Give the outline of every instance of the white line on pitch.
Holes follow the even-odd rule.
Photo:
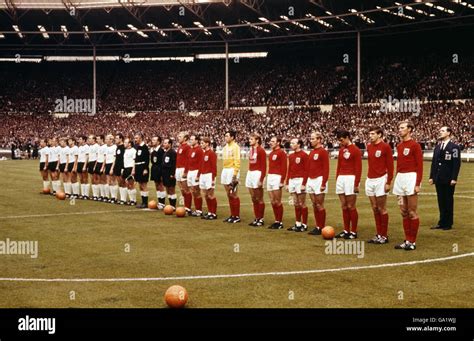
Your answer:
[[[136,278],[50,278],[0,278],[0,282],[10,281],[11,282],[125,282],[148,281],[174,281],[185,280],[208,279],[218,279],[233,278],[252,277],[275,276],[281,276],[298,275],[348,271],[371,269],[406,266],[439,262],[474,256],[474,252],[439,258],[421,260],[395,263],[390,263],[370,265],[349,267],[326,269],[321,269],[294,271],[269,272],[253,273],[231,274],[203,275],[192,275],[186,276],[164,277]]]

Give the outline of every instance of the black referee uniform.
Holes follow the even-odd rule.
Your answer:
[[[453,222],[454,200],[455,185],[451,185],[452,180],[458,181],[457,180],[461,164],[461,158],[459,146],[451,141],[438,144],[435,148],[432,160],[430,175],[430,177],[435,185],[437,194],[440,217],[437,225],[432,228],[439,229],[448,230],[452,228]]]
[[[168,149],[170,150],[164,151],[163,155],[162,164],[162,177],[163,185],[168,188],[171,187],[175,187],[176,185],[175,173],[176,169],[176,160],[177,152],[172,148]],[[169,199],[171,206],[176,207],[176,199]]]
[[[135,180],[139,183],[147,183],[149,180],[149,169],[150,155],[148,147],[143,141],[142,144],[133,146],[137,151],[135,162]],[[148,197],[142,196],[142,206],[148,207]],[[145,172],[146,169],[146,174]]]
[[[125,147],[122,143],[121,145],[117,145],[117,148],[115,154],[115,162],[113,172],[115,176],[120,176],[122,175],[122,171],[124,167],[124,157]]]

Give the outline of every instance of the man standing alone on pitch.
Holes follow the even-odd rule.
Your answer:
[[[435,184],[437,196],[440,217],[437,225],[432,227],[432,229],[450,230],[453,224],[454,198],[454,194],[461,163],[459,146],[451,141],[452,128],[446,126],[442,126],[439,132],[439,143],[435,148],[432,160],[429,183],[431,185]]]

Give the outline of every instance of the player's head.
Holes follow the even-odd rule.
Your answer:
[[[272,136],[274,137],[271,137],[269,144],[271,148],[272,149],[276,149],[281,147],[282,142],[282,138],[277,136]]]
[[[189,139],[189,134],[186,132],[183,131],[178,133],[177,138],[178,143],[182,144],[183,143],[188,141]]]
[[[74,146],[76,142],[74,138],[70,137],[68,140],[68,144],[70,147]]]
[[[383,131],[381,127],[377,126],[373,126],[369,127],[369,136],[370,142],[374,143],[380,141],[383,137]]]
[[[105,136],[101,134],[102,135],[98,135],[96,139],[97,143],[101,145],[104,144]]]
[[[45,138],[44,140],[43,138],[39,140],[39,144],[41,148],[42,148],[46,147],[47,143]]]
[[[161,145],[161,137],[157,136],[153,136],[151,140],[151,143],[152,147],[156,147]]]
[[[444,140],[450,138],[452,134],[452,129],[448,126],[444,126],[440,128],[439,133],[438,139],[440,140]]]
[[[124,143],[125,148],[129,149],[132,148],[132,142],[130,138],[125,138]]]
[[[336,132],[336,137],[339,142],[341,146],[348,146],[350,143],[351,145],[351,139],[350,132],[345,130],[340,130]]]
[[[112,134],[108,134],[106,137],[108,147],[109,146],[110,146],[114,144],[114,136]]]
[[[169,138],[165,138],[163,141],[163,147],[166,151],[167,150],[171,149],[173,144],[173,140]]]
[[[54,147],[55,145],[56,147],[58,142],[56,137],[52,137],[50,140],[50,145]]]
[[[210,147],[211,141],[209,137],[203,137],[201,140],[200,144],[202,149],[206,150]]]
[[[300,139],[296,138],[292,138],[290,142],[290,147],[293,151],[297,151],[301,149],[303,146],[303,141]]]
[[[201,138],[197,135],[194,134],[190,135],[190,137],[189,142],[192,147],[199,145],[200,139]]]
[[[123,134],[119,133],[115,135],[115,142],[118,146],[118,144],[122,144],[124,140],[124,138]]]
[[[139,132],[134,135],[134,143],[137,144],[141,144],[143,141],[144,137],[142,133],[140,132]]]
[[[83,146],[86,140],[87,140],[85,136],[79,136],[78,140],[78,144],[82,146],[82,144]]]
[[[226,143],[230,143],[234,141],[235,141],[236,137],[236,132],[232,130],[233,131],[227,131],[225,134],[225,141]]]
[[[62,137],[59,139],[59,145],[62,147],[66,147],[67,143],[67,142],[66,138]]]
[[[92,145],[96,143],[96,139],[95,135],[89,135],[88,138],[87,143],[90,145]]]
[[[254,146],[261,145],[262,141],[262,139],[260,135],[256,133],[251,133],[249,137],[249,142],[250,146]]]
[[[402,139],[403,138],[411,136],[412,133],[414,129],[414,124],[410,121],[403,121],[398,124],[399,135]]]
[[[311,133],[310,138],[311,147],[315,148],[316,147],[320,145],[321,145],[322,141],[322,135],[321,133],[316,131]]]

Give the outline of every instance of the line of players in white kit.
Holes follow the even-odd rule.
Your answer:
[[[73,138],[40,140],[40,171],[43,178],[43,187],[48,189],[51,178],[53,194],[61,190],[61,179],[66,197],[114,203],[135,205],[139,208],[146,208],[148,203],[148,192],[147,185],[150,178],[155,184],[160,208],[164,207],[166,196],[172,206],[176,207],[175,187],[178,182],[188,215],[210,220],[216,219],[217,200],[214,195],[215,179],[217,172],[216,155],[212,149],[210,139],[184,133],[178,135],[178,149],[174,150],[172,140],[153,137],[149,146],[145,144],[143,135],[139,133],[134,136],[134,141],[121,135],[78,137],[78,146]],[[303,140],[296,138],[291,139],[291,152],[288,157],[281,147],[281,138],[272,137],[270,141],[271,152],[268,158],[268,173],[267,168],[267,155],[262,146],[262,137],[254,133],[249,136],[249,167],[245,184],[251,195],[255,219],[248,225],[258,227],[264,224],[265,203],[263,199],[264,179],[276,221],[267,228],[283,229],[282,189],[286,189],[292,196],[295,212],[295,224],[287,230],[298,232],[307,231],[308,209],[306,205],[306,194],[310,195],[315,217],[316,226],[309,234],[319,235],[326,222],[324,203],[329,172],[329,154],[323,147],[322,134],[315,132],[310,137],[312,150],[308,155],[303,149]],[[415,126],[410,122],[404,121],[399,124],[400,143],[397,147],[397,174],[394,184],[393,193],[398,196],[406,239],[395,249],[414,250],[419,224],[417,212],[417,195],[420,190],[422,171],[422,154],[420,145],[410,137]],[[388,244],[388,213],[386,207],[386,199],[391,187],[394,169],[393,153],[389,145],[383,141],[383,130],[379,127],[370,127],[368,150],[368,174],[365,189],[373,210],[377,234],[369,243]],[[347,239],[357,239],[358,217],[356,202],[362,170],[362,153],[351,141],[349,131],[338,131],[337,136],[340,146],[336,176],[336,191],[341,203],[344,230],[335,237]],[[240,149],[235,140],[236,132],[226,132],[225,137],[226,144],[222,150],[223,166],[221,177],[227,196],[231,215],[223,221],[229,223],[240,223],[240,199],[238,193],[240,170]],[[139,185],[142,202],[137,206],[136,181]],[[202,196],[206,199],[208,211],[205,215],[202,211]],[[194,200],[195,210],[190,209]]]

